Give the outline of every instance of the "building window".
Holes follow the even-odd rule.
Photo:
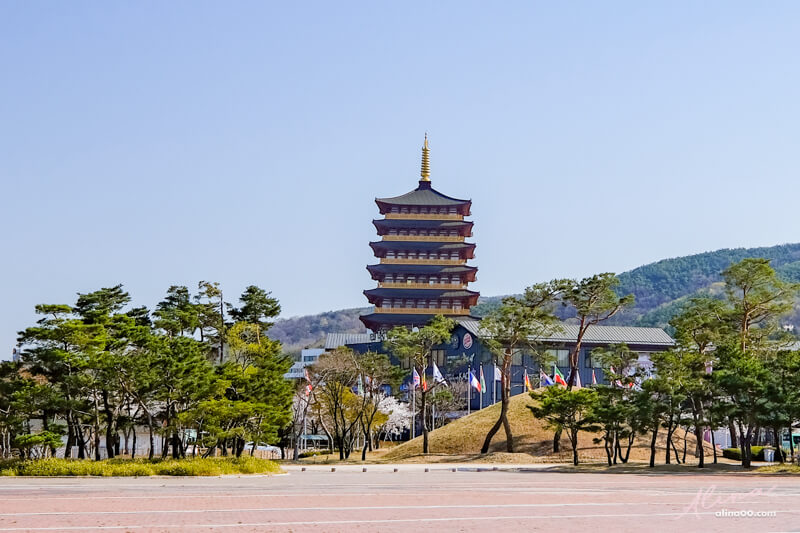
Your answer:
[[[436,350],[432,350],[431,354],[431,358],[433,362],[435,362],[438,367],[442,367],[445,362],[445,350],[440,349]]]
[[[592,349],[585,349],[585,367],[588,368],[597,368],[597,369],[601,368],[600,363],[595,359],[597,358],[592,358],[591,351],[592,353]]]
[[[556,365],[560,367],[570,367],[569,358],[569,350],[565,349],[549,349],[545,351],[550,355],[555,358]]]

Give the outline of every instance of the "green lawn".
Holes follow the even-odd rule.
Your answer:
[[[215,476],[229,474],[274,474],[282,471],[276,462],[247,456],[239,458],[211,458],[150,460],[144,459],[114,459],[99,461],[70,459],[14,460],[0,462],[0,476],[149,476],[158,475],[181,476]]]

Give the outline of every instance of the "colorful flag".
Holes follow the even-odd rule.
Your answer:
[[[427,368],[426,366],[423,370],[421,377],[421,387],[423,391],[427,391],[426,372]]]
[[[549,386],[554,385],[554,383],[552,379],[540,369],[540,386]]]
[[[305,396],[309,396],[313,388],[311,382],[307,369],[304,370],[304,375],[305,379],[307,382],[307,384],[305,388]]]
[[[446,383],[446,381],[435,362],[433,362],[433,376],[435,383]]]
[[[481,391],[485,391],[486,390],[486,386],[485,382],[483,368],[481,364],[480,371],[480,381]]]
[[[597,385],[597,381],[595,371],[596,370],[592,369],[592,384],[593,386]]]
[[[413,386],[414,390],[420,386],[420,376],[415,367],[412,374]]]
[[[616,380],[615,383],[615,385],[621,388],[623,388],[623,385],[621,381],[620,380]],[[613,366],[610,366],[609,369],[611,374],[616,374],[616,372]]]
[[[527,369],[525,369],[524,374],[524,383],[527,391],[529,392],[533,390],[532,386],[531,385],[527,371]]]
[[[582,385],[579,372],[578,369],[574,369],[575,375],[575,379],[574,383],[573,388],[578,389],[582,388]]]
[[[553,379],[555,383],[565,387],[567,387],[567,383],[563,375],[560,371],[557,366],[554,366],[554,372]]]
[[[494,367],[494,380],[497,381],[502,381],[502,374],[500,370],[500,368],[499,370],[495,364]]]
[[[482,391],[481,384],[473,373],[472,373],[470,369],[469,372],[468,377],[470,385],[474,388],[479,392],[481,392]]]

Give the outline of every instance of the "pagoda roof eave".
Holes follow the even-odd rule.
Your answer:
[[[475,298],[479,297],[479,292],[462,289],[442,289],[432,288],[418,289],[396,288],[376,288],[363,291],[364,295],[368,298],[398,298],[421,299],[447,299],[470,298]]]
[[[397,273],[420,274],[438,274],[443,273],[452,274],[468,272],[477,272],[478,267],[467,265],[424,265],[382,264],[369,265],[366,267],[369,272],[380,273]]]
[[[436,315],[434,314],[402,314],[370,313],[372,314],[362,315],[359,318],[366,327],[372,330],[395,326],[415,326],[422,327],[428,324]],[[450,317],[457,321],[464,319],[471,319],[475,320],[474,317],[461,315],[445,315]]]
[[[471,200],[459,199],[445,195],[430,187],[421,186],[409,192],[395,197],[377,198],[375,200],[378,205],[414,206],[441,207],[446,207],[467,206],[471,205]]]
[[[368,243],[374,251],[382,250],[389,251],[436,251],[440,250],[449,251],[455,251],[473,249],[476,247],[476,243],[458,242],[441,242],[419,241],[378,241]]]
[[[474,222],[465,220],[436,220],[392,219],[377,219],[372,222],[378,230],[382,227],[400,229],[407,228],[411,229],[424,228],[449,229],[456,229],[474,226]]]

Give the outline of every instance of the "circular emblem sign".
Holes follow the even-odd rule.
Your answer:
[[[450,344],[453,349],[457,349],[459,344],[459,338],[456,334],[452,334],[450,341]]]
[[[473,341],[472,337],[469,333],[465,333],[463,337],[463,347],[464,349],[468,349],[472,347]]]

